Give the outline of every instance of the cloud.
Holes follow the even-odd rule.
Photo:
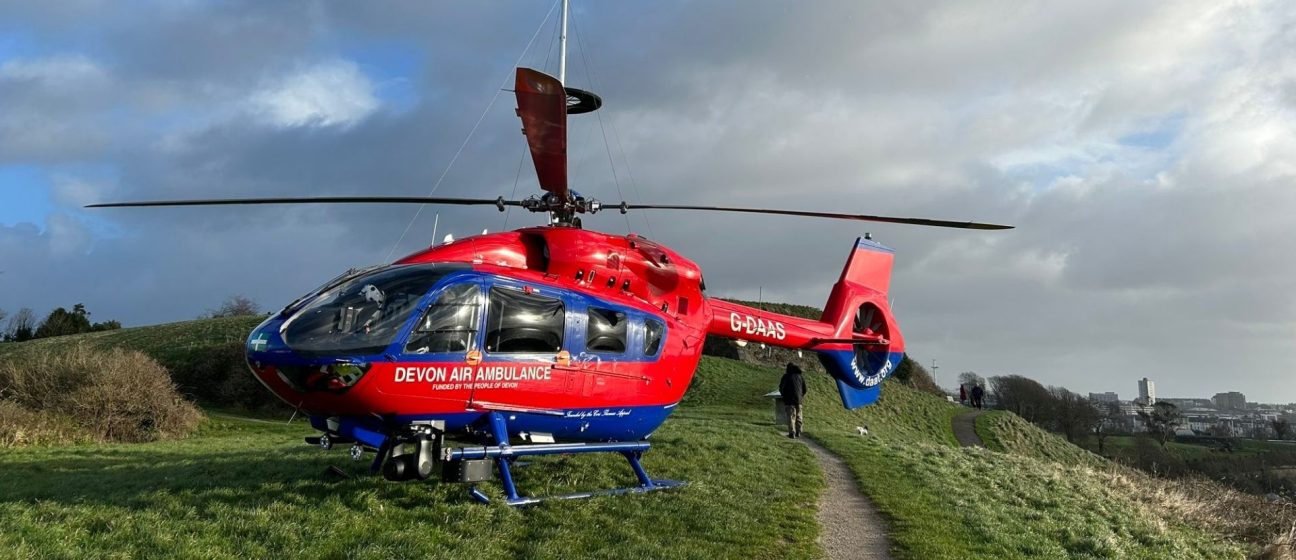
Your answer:
[[[334,60],[317,64],[293,73],[252,94],[249,100],[250,109],[264,121],[279,127],[316,126],[321,127],[350,126],[370,115],[379,107],[379,101],[375,95],[373,85],[353,62]]]
[[[75,159],[103,148],[109,140],[103,125],[104,118],[101,112],[109,108],[105,100],[93,98],[93,93],[109,91],[112,86],[111,76],[101,65],[82,55],[58,55],[49,57],[9,59],[0,64],[0,163]]]
[[[36,59],[23,59],[9,60],[0,65],[0,80],[16,82],[37,82],[51,89],[60,89],[64,90],[91,87],[105,80],[105,72],[96,64],[84,56],[71,55]]]
[[[1079,5],[936,2],[902,5],[845,1],[790,10],[785,3],[755,0],[738,3],[575,4],[569,82],[604,96],[603,111],[571,118],[571,174],[580,191],[604,199],[834,210],[1014,223],[1019,230],[996,233],[926,230],[888,225],[662,212],[589,216],[589,228],[650,233],[702,264],[713,294],[821,305],[854,237],[868,231],[898,250],[893,295],[911,353],[946,372],[1021,373],[1080,391],[1132,391],[1134,379],[1150,375],[1171,396],[1242,390],[1256,398],[1296,400],[1285,375],[1296,365],[1296,221],[1296,35],[1296,5],[1280,2],[1103,3]],[[427,194],[478,119],[549,5],[400,5],[377,11],[364,4],[196,2],[138,18],[106,3],[0,7],[0,19],[31,30],[21,58],[0,61],[0,163],[36,166],[50,179],[58,228],[0,230],[4,274],[1,307],[70,305],[73,297],[127,324],[187,318],[240,291],[272,308],[349,266],[382,260],[414,214],[414,207],[315,207],[89,212],[75,208],[89,199],[331,194]],[[451,196],[527,195],[536,189],[509,93],[503,92],[436,193]],[[439,236],[500,228],[507,217],[492,210],[429,208],[413,223],[397,254],[426,245],[436,218]],[[522,64],[553,70],[552,29],[545,28]],[[398,112],[377,85],[392,80],[408,91]],[[536,215],[508,214],[509,227],[540,222]]]

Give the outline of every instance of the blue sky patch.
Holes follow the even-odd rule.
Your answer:
[[[426,59],[420,45],[406,41],[362,41],[339,39],[336,48],[341,56],[356,63],[362,71],[374,83],[374,92],[387,106],[399,111],[411,110],[419,101],[418,86]]]
[[[25,222],[34,224],[43,228],[46,216],[56,208],[51,197],[49,178],[45,170],[37,166],[21,165],[0,165],[0,200],[4,200],[5,204],[0,204],[0,224],[11,225]]]
[[[1121,145],[1155,150],[1167,148],[1179,136],[1182,131],[1186,116],[1185,112],[1179,111],[1167,116],[1141,123],[1135,132],[1130,133],[1118,138],[1117,142]]]

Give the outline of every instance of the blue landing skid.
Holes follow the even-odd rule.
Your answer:
[[[650,479],[640,462],[641,455],[651,447],[647,441],[623,442],[509,445],[505,418],[498,413],[493,412],[488,415],[489,430],[497,445],[491,446],[450,449],[446,459],[455,460],[493,459],[498,469],[508,505],[523,506],[550,500],[578,499],[596,496],[646,492],[683,486],[683,481]],[[575,454],[580,453],[619,453],[627,459],[639,482],[638,486],[583,492],[539,498],[519,496],[511,472],[511,467],[516,458],[525,456]],[[480,503],[489,503],[490,499],[481,491],[475,487],[468,490],[471,497]]]

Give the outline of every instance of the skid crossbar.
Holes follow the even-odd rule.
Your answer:
[[[465,460],[492,459],[498,469],[506,498],[506,504],[517,506],[537,503],[545,500],[582,498],[600,495],[610,495],[628,493],[639,493],[681,486],[683,482],[668,480],[657,480],[650,478],[640,462],[641,455],[652,446],[648,441],[622,442],[562,443],[509,445],[507,425],[502,414],[491,412],[486,422],[496,445],[447,449],[445,458],[452,461]],[[520,496],[511,473],[511,464],[516,458],[527,456],[574,454],[582,453],[618,453],[627,459],[639,482],[638,486],[577,493],[541,498]],[[470,489],[470,496],[483,503],[489,502],[489,498],[476,487]]]

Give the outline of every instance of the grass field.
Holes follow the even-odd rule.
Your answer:
[[[338,481],[321,475],[329,464],[360,474],[368,463],[351,463],[343,451],[326,453],[305,445],[301,438],[311,432],[307,425],[211,417],[196,436],[180,442],[132,445],[92,445],[5,450],[0,461],[0,556],[99,557],[165,556],[178,557],[230,557],[391,558],[395,557],[556,558],[809,558],[819,556],[813,508],[823,482],[808,450],[780,436],[764,407],[749,407],[778,380],[776,373],[726,361],[707,360],[704,383],[732,391],[698,392],[653,439],[656,447],[645,456],[645,467],[656,477],[689,480],[687,488],[639,496],[552,503],[525,509],[471,503],[462,484],[392,483],[368,474]],[[634,478],[621,458],[578,456],[538,460],[517,470],[520,489],[538,495],[631,484]],[[486,484],[487,492],[499,498],[498,484]]]
[[[777,384],[778,370],[705,357],[684,403],[657,434],[644,462],[652,476],[688,480],[686,488],[645,495],[549,503],[526,509],[479,505],[468,500],[465,486],[435,483],[393,483],[365,474],[367,463],[351,463],[343,451],[324,453],[301,442],[311,432],[305,423],[232,418],[215,410],[193,438],[165,443],[20,448],[0,450],[0,557],[250,557],[371,558],[413,557],[536,558],[819,558],[815,504],[824,484],[811,454],[771,424],[771,404],[763,395]],[[1106,461],[1003,412],[984,416],[978,428],[992,449],[958,449],[950,428],[951,418],[966,409],[889,381],[879,404],[855,411],[844,411],[828,378],[811,374],[806,433],[843,457],[888,520],[896,557],[904,559],[975,558],[1240,558],[1255,550],[1205,525],[1190,528],[1182,511],[1158,507],[1139,496],[1143,489],[1116,474]],[[237,341],[257,320],[228,319],[223,322],[190,322],[0,347],[0,359],[84,342],[141,349],[167,364],[194,364],[190,355]],[[632,484],[633,477],[620,457],[543,458],[516,470],[522,492],[541,495]],[[334,464],[360,476],[339,481],[321,473]],[[854,428],[865,425],[872,435],[860,437]],[[484,488],[499,498],[497,483]]]

